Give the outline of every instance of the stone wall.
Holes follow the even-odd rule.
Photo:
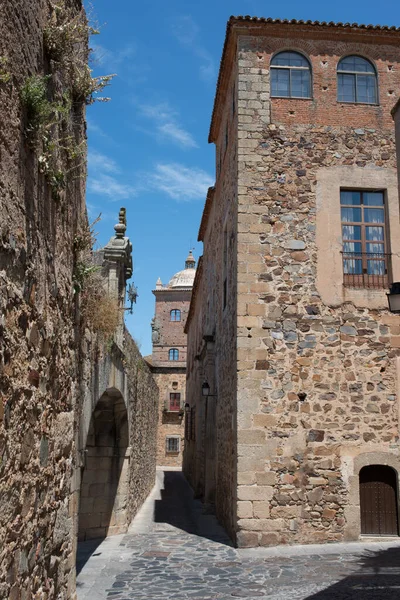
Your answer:
[[[194,396],[205,371],[202,361],[211,339],[217,378],[216,437],[219,463],[216,473],[216,512],[239,546],[251,546],[358,539],[360,532],[359,472],[365,465],[380,464],[400,470],[398,437],[399,317],[388,313],[385,289],[357,289],[344,286],[340,213],[340,188],[376,189],[385,191],[390,276],[399,280],[400,233],[393,123],[390,114],[400,82],[398,33],[351,28],[297,24],[278,24],[232,18],[226,38],[209,140],[216,143],[217,171],[215,202],[207,200],[200,230],[204,241],[204,274],[196,287],[188,321],[188,396]],[[367,56],[378,69],[379,106],[337,103],[336,70],[339,58],[351,54]],[[269,64],[274,52],[290,49],[305,53],[312,66],[313,93],[310,99],[270,98]],[[238,200],[230,203],[235,241],[231,270],[238,277],[230,289],[229,319],[233,318],[232,339],[227,339],[220,323],[221,305],[211,305],[211,297],[223,297],[223,222],[224,198]],[[201,449],[187,444],[188,472],[207,481],[207,418],[204,410],[200,417]],[[225,153],[226,142],[238,156],[230,171],[230,189],[226,195],[219,191],[228,179],[219,158]],[[238,91],[236,131],[229,130],[227,115],[232,109],[232,76]],[[232,379],[232,367],[237,367],[236,389],[232,389],[232,401],[220,394]],[[218,377],[222,364],[226,363],[225,384]],[[233,487],[224,485],[224,476],[235,482]],[[235,415],[225,412],[231,401]],[[230,527],[228,513],[233,514],[234,525]]]
[[[236,184],[237,162],[237,141],[235,135],[237,124],[237,90],[234,73],[232,73],[227,95],[216,160],[216,168],[219,175],[215,189],[209,192],[198,239],[204,242],[204,251],[186,328],[188,334],[187,399],[195,416],[195,438],[185,444],[184,471],[196,493],[207,502],[215,504],[217,516],[228,531],[233,535],[236,527],[235,516],[236,480],[236,342],[237,274],[236,254],[237,250],[237,191]],[[201,389],[204,379],[209,383],[212,397],[204,399]],[[225,298],[223,290],[224,282],[226,287]]]
[[[159,403],[158,424],[157,447],[157,465],[164,466],[171,466],[180,467],[182,464],[182,459],[184,448],[184,406],[186,402],[186,377],[185,368],[159,368],[153,367],[152,370],[154,379],[159,389]],[[169,398],[170,393],[181,393],[181,410],[176,412],[169,411]],[[171,436],[179,439],[179,451],[175,453],[167,450],[166,439]]]
[[[73,527],[70,500],[70,486],[73,463],[73,433],[77,383],[75,308],[73,289],[74,236],[80,220],[86,218],[84,199],[84,167],[74,167],[74,177],[67,177],[67,169],[71,167],[70,159],[60,153],[58,167],[64,178],[63,186],[56,193],[38,160],[39,154],[27,138],[28,114],[20,98],[22,88],[31,75],[53,73],[49,88],[54,98],[67,82],[43,50],[43,31],[50,13],[50,3],[44,0],[3,0],[0,6],[0,54],[2,61],[0,80],[0,304],[0,452],[1,456],[0,475],[0,596],[12,600],[52,598],[74,599],[75,581]],[[85,141],[84,102],[76,102],[65,117],[66,126],[78,145]],[[65,5],[84,22],[81,1],[66,0]],[[55,125],[51,131],[56,144],[61,130]]]
[[[387,189],[393,274],[397,276],[399,248],[398,199],[394,183],[394,135],[388,103],[389,91],[400,82],[389,66],[400,59],[399,51],[390,46],[373,47],[355,42],[296,39],[296,47],[312,55],[314,100],[300,100],[268,99],[269,79],[268,65],[274,50],[286,48],[289,40],[241,37],[239,43],[239,131],[246,131],[246,137],[239,137],[239,206],[238,267],[242,306],[238,316],[238,374],[247,393],[245,404],[238,400],[238,410],[241,417],[238,434],[239,454],[249,458],[245,469],[238,465],[238,545],[249,545],[357,539],[359,532],[359,507],[351,486],[358,477],[353,458],[369,453],[372,462],[376,451],[398,458],[398,421],[396,360],[398,317],[387,314],[385,290],[346,290],[343,286],[339,200],[340,187]],[[360,53],[376,59],[380,80],[380,107],[337,104],[334,67],[342,54]],[[326,284],[333,280],[340,289],[340,294],[327,293]],[[332,231],[329,225],[339,215],[338,231]],[[329,184],[321,191],[327,172],[330,176]],[[340,264],[337,273],[333,267],[336,261]],[[331,201],[323,202],[329,192]]]

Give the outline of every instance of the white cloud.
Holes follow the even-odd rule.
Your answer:
[[[88,163],[89,169],[95,171],[95,172],[100,171],[110,173],[118,173],[119,169],[116,163],[113,159],[102,154],[94,150],[89,150],[88,157]]]
[[[200,40],[200,29],[192,18],[191,16],[181,16],[172,23],[172,32],[176,39],[184,46],[190,49],[193,53],[201,62],[199,69],[200,78],[207,82],[214,82],[216,78],[216,72],[215,61],[210,53],[202,44]]]
[[[139,112],[145,117],[154,121],[156,125],[155,130],[156,135],[162,139],[165,138],[184,148],[194,148],[198,146],[192,135],[181,126],[178,122],[178,113],[170,107],[168,103],[162,103],[158,104],[149,104],[139,105]]]
[[[195,200],[200,198],[204,199],[208,189],[213,184],[213,180],[211,176],[203,170],[196,168],[189,168],[177,163],[158,163],[153,173],[148,175],[150,184],[155,188],[165,193],[170,197],[179,201],[188,201]]]
[[[89,177],[88,182],[88,190],[93,193],[97,194],[100,196],[106,196],[114,200],[126,199],[137,194],[137,190],[133,186],[121,182],[114,177],[103,173],[97,173]]]

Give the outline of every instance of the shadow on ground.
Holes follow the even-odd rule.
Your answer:
[[[95,552],[98,547],[104,540],[104,538],[100,538],[78,543],[76,562],[76,572],[78,576],[79,574],[91,556],[96,555]]]
[[[208,506],[202,504],[200,501],[193,498],[193,492],[181,471],[170,471],[166,470],[164,473],[164,489],[161,490],[161,499],[155,501],[154,518],[154,522],[158,524],[164,523],[172,526],[191,534],[227,545],[232,547],[232,542]]]
[[[358,557],[357,563],[359,567],[359,571],[351,575],[323,590],[306,598],[306,600],[400,600],[400,547],[377,551],[366,551]]]

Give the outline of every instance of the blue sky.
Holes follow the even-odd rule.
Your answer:
[[[111,236],[121,205],[127,208],[128,232],[133,245],[134,272],[133,279],[139,290],[139,297],[132,316],[127,314],[127,326],[145,354],[151,354],[151,335],[150,322],[154,312],[154,297],[151,292],[158,277],[165,283],[182,268],[189,249],[193,248],[197,259],[202,250],[196,239],[207,188],[214,183],[214,146],[207,143],[209,124],[227,20],[230,14],[395,25],[400,26],[400,4],[395,0],[351,0],[337,0],[331,3],[308,0],[288,0],[283,4],[248,0],[199,0],[153,0],[149,2],[92,0],[92,7],[88,9],[100,26],[101,34],[92,38],[94,75],[118,74],[104,95],[112,97],[109,103],[96,103],[88,108],[89,177],[87,187],[87,204],[91,221],[101,212],[102,220],[97,226],[99,245],[104,245]]]

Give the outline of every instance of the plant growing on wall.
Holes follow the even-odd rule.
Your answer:
[[[1,83],[5,84],[10,82],[12,77],[11,74],[8,69],[8,59],[5,55],[0,55],[0,83]]]

